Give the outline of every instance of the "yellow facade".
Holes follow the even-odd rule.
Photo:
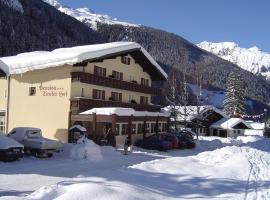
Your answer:
[[[8,84],[7,78],[3,77],[0,77],[0,132],[5,132],[6,130],[6,114],[7,102],[7,98]]]
[[[113,88],[106,87],[83,83],[77,82],[73,82],[72,85],[72,89],[71,96],[74,97],[81,97],[81,88],[84,88],[84,97],[87,98],[92,98],[93,93],[93,89],[102,90],[106,91],[105,92],[105,100],[109,100],[109,99],[111,96],[111,92],[115,92],[122,93],[122,102],[124,102],[129,103],[131,99],[132,99],[139,103],[140,101],[140,96],[144,96],[149,98],[150,100],[151,96],[152,95],[147,94],[130,91]]]
[[[0,78],[0,110],[8,111],[8,116],[6,116],[6,132],[7,132],[16,127],[36,127],[41,128],[44,136],[52,139],[56,139],[64,142],[68,142],[68,135],[70,108],[70,99],[74,97],[81,97],[81,91],[84,87],[84,96],[87,98],[92,98],[93,89],[105,90],[105,100],[109,100],[112,91],[122,93],[122,102],[129,102],[131,97],[139,103],[142,95],[151,99],[151,95],[142,93],[95,85],[71,81],[71,72],[84,70],[87,73],[94,74],[94,65],[105,68],[108,76],[112,74],[112,70],[123,73],[123,81],[131,82],[129,81],[135,80],[139,83],[141,82],[141,78],[148,79],[151,86],[151,78],[149,74],[143,71],[143,68],[131,57],[131,61],[130,65],[121,64],[121,55],[113,59],[106,59],[102,62],[90,63],[83,69],[83,67],[64,66],[54,67],[31,71],[21,74],[11,75],[9,85],[10,89],[9,100],[8,102],[8,79],[4,78]],[[123,138],[118,137],[119,142],[123,140]]]
[[[107,74],[107,76],[111,75],[113,70],[124,73],[123,74],[123,81],[128,81],[129,83],[132,79],[140,83],[142,78],[148,79],[149,81],[150,87],[151,85],[151,78],[149,74],[143,71],[143,68],[137,63],[136,63],[134,59],[129,55],[130,60],[130,65],[123,64],[121,61],[121,56],[119,56],[113,59],[107,59],[102,62],[88,63],[88,65],[84,68],[85,72],[88,73],[94,74],[94,67],[95,65],[101,67],[106,68]],[[83,67],[75,67],[74,69],[73,67],[73,71],[83,71]]]
[[[42,129],[44,136],[66,142],[67,140],[67,135],[69,119],[70,102],[71,84],[70,66],[61,66],[63,67],[49,68],[42,70],[37,70],[28,72],[21,75],[13,75],[12,74],[10,84],[9,117],[8,118],[8,131],[15,127],[25,126],[26,127],[37,127]],[[29,95],[30,87],[36,87],[36,94],[32,96]]]

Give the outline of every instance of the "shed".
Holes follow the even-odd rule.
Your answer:
[[[210,126],[210,135],[214,136],[225,137],[236,137],[242,135],[244,135],[246,129],[251,129],[251,126],[241,118],[223,118],[218,121],[214,123]]]

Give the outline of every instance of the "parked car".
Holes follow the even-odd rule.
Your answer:
[[[178,139],[175,135],[171,134],[161,134],[163,135],[159,135],[159,138],[163,140],[171,143],[171,147],[174,149],[180,148],[179,147],[179,143]]]
[[[49,139],[43,137],[41,129],[37,128],[29,127],[18,127],[13,129],[12,129],[10,133],[8,135],[9,137],[24,145],[25,153],[27,154],[31,154],[37,157],[51,157],[55,151],[59,150],[61,146],[61,143],[57,141]]]
[[[191,131],[185,130],[181,130],[173,134],[176,135],[180,143],[181,142],[183,144],[184,148],[195,148],[196,144],[193,137],[193,133]]]
[[[165,141],[158,137],[154,135],[141,140],[139,140],[134,144],[137,146],[146,149],[157,150],[162,151],[166,151],[171,149],[171,142]]]
[[[14,161],[19,159],[23,157],[24,151],[24,146],[11,138],[9,138],[5,135],[1,133],[0,134],[0,161]]]

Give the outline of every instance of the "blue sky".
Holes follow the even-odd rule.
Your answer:
[[[213,42],[232,41],[236,42],[242,47],[249,47],[256,46],[265,51],[270,52],[270,0],[132,0],[58,0],[62,3],[68,6],[76,8],[81,7],[87,7],[97,13],[103,14],[107,14],[122,21],[141,24],[161,29],[178,34],[194,43],[198,43],[205,40]]]

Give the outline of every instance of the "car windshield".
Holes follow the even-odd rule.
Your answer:
[[[41,137],[41,130],[28,130],[27,132],[26,130],[26,135],[30,138],[37,138]]]

